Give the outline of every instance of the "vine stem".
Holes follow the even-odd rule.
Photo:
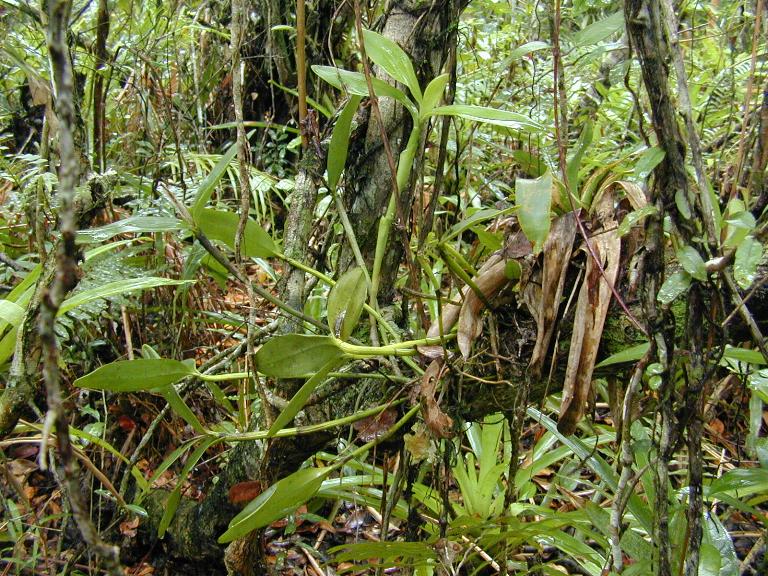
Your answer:
[[[101,557],[109,573],[114,576],[124,574],[119,560],[119,548],[105,543],[90,518],[87,505],[82,495],[69,429],[69,418],[64,408],[61,391],[59,365],[60,357],[55,327],[57,313],[67,293],[78,283],[76,228],[74,212],[75,187],[78,179],[78,162],[73,133],[76,120],[73,73],[66,39],[72,5],[70,0],[50,0],[49,8],[48,48],[52,67],[59,122],[59,147],[60,161],[58,195],[60,203],[59,217],[61,238],[55,256],[55,276],[50,286],[43,295],[39,321],[39,333],[43,359],[43,377],[45,384],[48,408],[43,429],[40,451],[40,468],[46,470],[47,442],[51,431],[55,430],[58,448],[57,481],[68,498],[76,524],[89,548]]]

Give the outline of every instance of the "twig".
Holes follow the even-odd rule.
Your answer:
[[[57,479],[64,493],[68,496],[74,519],[85,541],[91,550],[100,556],[110,574],[119,576],[123,574],[119,558],[119,549],[104,542],[90,519],[80,487],[74,456],[74,450],[69,433],[69,419],[63,405],[60,385],[59,354],[55,327],[56,315],[65,296],[77,282],[77,248],[75,243],[76,225],[74,214],[75,187],[78,177],[78,163],[73,134],[75,124],[74,83],[66,38],[72,6],[70,0],[50,0],[49,8],[48,44],[57,96],[57,111],[59,118],[59,147],[60,161],[58,196],[60,200],[60,227],[61,239],[56,257],[56,273],[52,283],[42,299],[39,323],[39,333],[43,357],[43,377],[45,382],[48,410],[45,420],[41,450],[41,468],[47,468],[45,441],[50,430],[55,427],[58,445],[58,470]]]

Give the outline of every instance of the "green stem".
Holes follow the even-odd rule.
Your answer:
[[[351,344],[337,339],[335,343],[341,351],[348,355],[355,357],[367,358],[373,356],[387,356],[391,355],[398,356],[411,355],[416,353],[416,346],[425,346],[438,345],[456,335],[447,335],[442,337],[426,338],[395,343],[384,346],[364,346]]]
[[[371,299],[370,303],[373,308],[377,308],[377,297],[380,284],[381,269],[389,235],[395,215],[397,199],[396,194],[405,189],[408,185],[421,134],[422,123],[415,123],[408,140],[407,146],[400,155],[397,171],[396,186],[397,192],[393,191],[390,197],[386,212],[379,223],[371,283]]]
[[[341,418],[317,424],[292,428],[285,428],[275,433],[272,437],[290,437],[294,436],[314,434],[318,432],[344,426],[365,418],[379,414],[390,407],[395,406],[404,400],[398,400],[398,401],[378,406]],[[220,440],[228,442],[236,442],[266,439],[269,431],[263,430],[253,432],[229,434],[220,435]]]

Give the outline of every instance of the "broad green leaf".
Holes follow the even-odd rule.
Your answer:
[[[533,246],[533,254],[539,254],[549,233],[551,221],[550,216],[552,185],[552,177],[550,171],[543,176],[534,180],[518,178],[516,182],[515,202],[518,207],[518,219],[524,233]]]
[[[318,76],[333,86],[341,90],[346,90],[351,94],[367,97],[369,95],[368,86],[364,74],[341,69],[329,66],[323,66],[315,65],[311,68]],[[377,78],[373,77],[371,79],[375,95],[379,97],[390,97],[402,103],[410,110],[413,115],[416,115],[416,109],[411,101],[407,98],[403,92],[396,88]]]
[[[740,498],[744,498],[754,494],[763,493],[768,491],[768,470],[761,468],[737,468],[727,472],[713,481],[709,488],[708,495],[711,498],[717,498],[722,494],[732,493]]]
[[[291,422],[296,415],[305,405],[312,393],[333,369],[339,365],[342,360],[336,358],[331,360],[316,372],[296,393],[271,426],[268,432],[268,436],[273,436]]]
[[[677,252],[677,257],[679,262],[685,271],[692,277],[703,282],[707,280],[707,274],[705,262],[697,250],[693,246],[687,245]]]
[[[358,95],[352,95],[344,107],[335,124],[331,138],[328,153],[327,167],[328,177],[328,184],[331,191],[335,190],[341,174],[344,169],[347,157],[352,120],[361,100],[362,97]]]
[[[237,154],[237,146],[232,145],[220,159],[198,188],[192,205],[190,211],[193,220],[197,222],[199,216],[206,205],[219,182],[226,172],[230,164]]]
[[[649,344],[646,342],[623,350],[612,355],[595,365],[595,369],[610,366],[616,364],[636,361],[643,357],[649,348]]]
[[[159,277],[144,277],[142,278],[129,279],[111,282],[99,287],[77,292],[63,302],[59,310],[58,315],[64,314],[75,308],[96,300],[124,294],[129,292],[165,286],[177,286],[195,283],[191,280],[176,280]]]
[[[550,48],[550,46],[547,42],[539,41],[531,41],[516,48],[509,54],[507,61],[511,63],[512,61],[516,60],[525,55],[534,52]]]
[[[734,265],[734,278],[738,284],[743,289],[747,289],[755,282],[757,275],[757,269],[762,259],[763,253],[763,248],[761,243],[750,236],[743,240],[736,250]]]
[[[281,378],[298,378],[307,376],[315,373],[331,360],[343,358],[344,354],[337,344],[334,338],[327,336],[306,335],[298,334],[288,334],[274,337],[265,343],[256,353],[257,370],[265,375]]]
[[[8,300],[0,300],[0,320],[16,328],[20,323],[24,314],[24,309],[16,303]]]
[[[759,350],[752,350],[728,345],[725,350],[724,357],[732,360],[759,365],[763,365],[768,364],[768,362]]]
[[[342,340],[347,340],[356,326],[362,312],[367,292],[367,285],[364,271],[358,267],[349,270],[341,276],[328,294],[327,315],[330,331]]]
[[[689,289],[691,282],[691,277],[686,271],[679,271],[666,278],[658,292],[657,296],[657,300],[664,305],[668,305],[678,297],[683,294]]]
[[[185,363],[172,359],[163,359],[143,358],[133,360],[119,361],[104,365],[89,374],[75,380],[74,385],[83,388],[102,390],[108,390],[114,392],[129,392],[144,391],[170,385],[186,377],[198,374],[197,370]]]
[[[432,114],[434,108],[439,105],[441,98],[442,98],[445,87],[449,80],[449,74],[442,74],[433,79],[426,87],[420,107],[420,117],[424,120]]]
[[[655,168],[665,157],[665,151],[658,147],[652,147],[643,152],[634,169],[634,179],[641,182],[647,179]]]
[[[574,35],[573,41],[574,47],[581,47],[593,45],[605,39],[623,29],[624,25],[624,19],[622,10],[615,13],[586,27]]]
[[[722,245],[728,248],[737,248],[749,234],[754,231],[756,224],[755,217],[749,211],[743,210],[730,215],[726,220],[726,238]]]
[[[394,79],[407,86],[418,104],[422,101],[421,89],[410,58],[401,47],[391,40],[371,30],[364,30],[363,34],[366,54],[371,60],[382,68]]]
[[[317,468],[313,467],[301,469],[280,480],[262,493],[232,519],[226,532],[219,537],[218,543],[228,543],[256,529],[264,527],[277,520],[287,515],[314,496],[319,489],[323,481],[331,472],[332,468]]]
[[[458,116],[470,120],[513,129],[528,131],[539,132],[543,130],[542,126],[524,115],[504,110],[487,107],[468,105],[447,105],[435,108],[432,112],[433,115],[445,115]]]
[[[235,237],[239,223],[239,217],[236,213],[228,211],[221,211],[204,208],[200,212],[195,221],[205,235],[210,239],[219,241],[234,250]],[[268,258],[276,255],[276,247],[268,233],[255,222],[249,218],[245,228],[241,248],[245,257]]]
[[[78,231],[77,236],[78,243],[90,243],[103,242],[108,240],[119,234],[132,233],[150,233],[176,231],[184,229],[188,226],[182,221],[173,217],[147,216],[133,216],[97,228],[87,229]]]
[[[714,545],[707,543],[702,543],[700,549],[700,559],[698,576],[719,576],[720,574],[722,561],[719,550]]]
[[[715,513],[704,512],[704,528],[702,542],[704,549],[704,545],[710,545],[714,547],[718,553],[718,559],[720,562],[719,570],[713,576],[739,576],[740,563],[737,556],[732,538]]]

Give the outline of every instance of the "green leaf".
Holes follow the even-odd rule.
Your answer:
[[[542,126],[524,115],[509,111],[486,107],[470,105],[448,105],[435,108],[432,113],[434,115],[443,115],[458,116],[470,120],[503,127],[508,128],[526,131],[539,132],[543,130]]]
[[[367,542],[344,544],[331,549],[329,551],[337,562],[367,562],[372,558],[379,559],[386,566],[396,565],[401,566],[408,566],[420,563],[424,563],[429,560],[437,561],[437,555],[433,547],[425,542],[400,542]]]
[[[552,173],[548,172],[543,176],[534,180],[520,178],[516,179],[516,191],[515,196],[518,209],[518,218],[522,229],[526,236],[533,246],[533,254],[538,254],[541,250],[550,230],[550,215],[552,184]]]
[[[287,334],[272,338],[261,347],[256,353],[256,359],[258,371],[269,376],[280,378],[296,378],[305,377],[315,373],[331,360],[344,358],[344,354],[333,337],[325,336],[308,335],[296,334]]]
[[[237,154],[237,146],[232,145],[220,159],[198,188],[190,212],[193,219],[196,223],[202,211],[208,202],[214,190],[226,172],[230,164]]]
[[[732,360],[759,365],[763,365],[768,364],[768,362],[759,350],[753,350],[736,347],[728,345],[725,350],[724,357]]]
[[[718,563],[718,570],[714,572],[714,576],[739,576],[740,563],[737,556],[732,538],[715,513],[704,512],[704,528],[702,542],[702,553],[705,546],[712,546],[717,551]]]
[[[593,141],[593,123],[587,120],[580,134],[572,153],[568,159],[566,171],[568,183],[568,189],[574,194],[581,197],[579,193],[580,188],[579,173],[581,168],[584,155]]]
[[[644,151],[637,163],[634,170],[634,179],[641,182],[647,179],[655,168],[665,157],[665,151],[658,147],[652,147]]]
[[[422,93],[411,60],[401,47],[391,40],[371,30],[364,30],[363,34],[366,54],[371,60],[382,68],[394,79],[407,86],[418,104],[422,101]]]
[[[722,246],[729,248],[735,248],[739,246],[750,233],[754,231],[756,224],[755,217],[749,211],[743,210],[730,215],[726,220],[726,238]]]
[[[206,434],[207,432],[205,428],[194,413],[184,401],[179,394],[175,387],[171,386],[167,386],[160,391],[170,406],[173,412],[180,417],[195,430],[198,434]]]
[[[547,42],[539,41],[531,41],[516,48],[510,53],[506,61],[509,63],[518,59],[527,54],[538,51],[551,48]]]
[[[210,239],[219,241],[234,250],[235,237],[239,223],[239,217],[236,213],[228,211],[221,211],[204,208],[200,212],[195,221],[205,235]],[[268,258],[273,256],[277,253],[275,245],[268,233],[255,222],[249,218],[245,228],[241,248],[245,257],[262,258]]]
[[[694,278],[703,282],[707,280],[707,274],[705,262],[697,250],[693,246],[687,245],[677,252],[677,257],[684,270]]]
[[[315,65],[311,68],[318,76],[333,86],[341,90],[346,90],[351,94],[367,97],[369,95],[368,86],[364,74],[341,69],[329,66],[323,66]],[[390,97],[404,104],[414,116],[417,113],[413,103],[407,98],[403,92],[396,88],[377,78],[373,77],[371,79],[373,88],[376,96],[381,97]]]
[[[445,87],[449,80],[449,74],[442,74],[433,79],[426,87],[420,107],[420,117],[423,120],[430,116],[436,106],[438,106],[443,95]]]
[[[178,507],[181,497],[181,491],[185,482],[179,481],[174,489],[169,496],[165,504],[165,510],[158,526],[158,538],[163,538]],[[203,456],[210,447],[221,440],[216,437],[205,437],[200,444],[188,458],[179,476],[180,479],[187,478],[192,469]]]
[[[280,480],[262,493],[245,507],[241,512],[232,519],[226,532],[219,537],[218,543],[227,543],[239,538],[256,529],[264,527],[290,513],[313,496],[319,489],[323,481],[331,472],[331,468],[317,468],[313,467],[301,469]]]
[[[649,344],[646,342],[625,349],[612,355],[595,365],[595,369],[601,368],[621,363],[634,362],[643,357],[649,348]]]
[[[14,327],[18,326],[20,324],[24,314],[24,308],[13,302],[6,300],[0,300],[0,321],[5,322]]]
[[[302,409],[317,386],[326,378],[327,374],[340,364],[341,359],[335,358],[327,363],[316,372],[296,393],[271,426],[268,432],[268,436],[273,436],[293,420],[296,415]]]
[[[134,233],[150,233],[176,231],[185,229],[188,226],[182,221],[173,217],[147,216],[133,216],[101,227],[77,231],[77,243],[90,243],[103,242],[108,240],[119,234]]]
[[[658,292],[657,296],[657,300],[664,305],[668,305],[678,297],[683,294],[689,289],[691,282],[691,277],[686,271],[679,271],[666,278]]]
[[[331,290],[328,297],[327,312],[328,321],[331,332],[336,334],[342,340],[347,340],[357,324],[363,309],[367,292],[367,285],[364,271],[357,266],[343,274]]]
[[[573,45],[576,47],[581,47],[593,45],[605,39],[623,29],[624,25],[624,19],[622,10],[615,13],[586,27],[573,36]]]
[[[627,214],[618,227],[618,234],[621,236],[627,235],[632,227],[641,222],[648,216],[657,213],[657,207],[651,204],[649,204],[637,210],[635,210]]]
[[[162,359],[143,358],[133,360],[119,361],[104,365],[89,374],[75,380],[74,385],[83,388],[102,390],[108,390],[114,392],[129,392],[144,391],[170,385],[186,377],[199,374],[197,370],[185,363],[172,359]]]
[[[734,278],[738,284],[743,289],[747,289],[755,282],[757,275],[757,269],[762,259],[763,252],[763,248],[760,242],[749,236],[743,240],[736,250],[734,265]]]
[[[721,560],[720,553],[716,547],[711,544],[703,543],[702,542],[700,550],[700,560],[698,576],[719,576],[721,568]]]
[[[159,277],[145,277],[111,282],[99,287],[77,292],[63,302],[59,310],[58,315],[64,314],[75,308],[96,300],[124,294],[129,292],[165,286],[178,286],[188,284],[192,284],[196,281],[190,280],[176,280]]]
[[[602,457],[592,447],[576,437],[564,435],[557,430],[557,424],[542,412],[533,407],[529,407],[526,411],[528,415],[544,427],[566,446],[594,472],[598,475],[605,484],[613,491],[617,490],[619,480],[618,476]],[[652,532],[652,512],[639,498],[636,494],[632,494],[627,505],[629,510],[647,532]]]
[[[362,97],[358,95],[352,95],[344,107],[337,120],[333,130],[329,147],[327,164],[328,180],[329,190],[335,190],[341,174],[344,169],[347,157],[352,120],[361,100]]]

